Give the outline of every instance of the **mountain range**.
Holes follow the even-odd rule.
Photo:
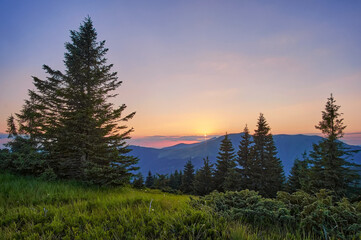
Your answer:
[[[203,158],[208,156],[211,163],[215,163],[221,142],[224,136],[221,136],[201,142],[192,144],[180,144],[173,146],[159,149],[137,146],[129,146],[133,150],[130,154],[139,158],[138,166],[140,167],[140,172],[145,176],[147,175],[149,170],[153,173],[168,174],[177,170],[183,170],[185,164],[190,158],[196,169],[200,168],[203,164]],[[273,136],[278,152],[277,156],[281,159],[284,169],[286,175],[288,175],[296,158],[300,158],[305,151],[308,152],[312,149],[312,145],[322,140],[322,137],[318,136],[300,135],[289,135],[282,134]],[[241,138],[241,134],[229,134],[229,137],[232,142],[235,151],[237,151]],[[360,150],[353,158],[355,163],[361,164],[361,148],[361,146],[345,145],[353,150]]]
[[[202,142],[191,144],[179,144],[169,147],[159,149],[132,145],[130,147],[132,150],[130,154],[139,158],[138,166],[140,167],[140,172],[145,176],[147,175],[149,170],[153,173],[168,174],[177,170],[183,170],[185,163],[189,160],[191,160],[197,170],[203,165],[203,158],[208,156],[211,163],[215,163],[221,142],[224,136],[219,136]],[[282,134],[273,136],[278,152],[277,156],[281,159],[284,169],[286,175],[288,175],[296,158],[300,158],[305,151],[308,152],[312,149],[312,145],[322,140],[323,137],[298,134],[299,135],[291,135]],[[241,133],[236,134],[228,134],[234,148],[237,152],[241,137]],[[355,150],[360,150],[353,157],[355,163],[361,164],[361,146],[357,146],[345,144],[348,148]],[[8,141],[7,134],[0,134],[0,148],[4,147],[1,145]]]

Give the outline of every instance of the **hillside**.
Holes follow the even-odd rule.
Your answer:
[[[154,173],[169,173],[175,170],[181,170],[189,159],[191,159],[196,169],[202,166],[204,157],[208,156],[211,162],[215,164],[220,143],[224,136],[193,144],[181,144],[170,147],[159,149],[136,146],[130,146],[134,150],[130,153],[140,158],[138,165],[143,175],[145,175],[150,170]],[[318,136],[298,135],[288,135],[283,134],[279,135],[274,135],[274,140],[278,151],[278,155],[282,162],[287,176],[292,167],[294,161],[297,157],[301,157],[303,153],[311,150],[313,144],[319,142],[322,138]],[[230,134],[229,136],[235,149],[238,149],[238,146],[241,139],[241,134]],[[354,156],[355,162],[361,164],[361,151]],[[352,149],[361,150],[360,146],[345,145]]]
[[[29,177],[23,177],[0,173],[0,239],[61,239],[65,237],[69,239],[184,239],[227,238],[227,226],[224,220],[219,218],[215,219],[211,214],[191,208],[188,203],[190,197],[186,195],[173,195],[154,190],[136,190],[128,187],[118,188],[110,188],[90,187],[74,182],[59,181],[55,182],[47,182]]]

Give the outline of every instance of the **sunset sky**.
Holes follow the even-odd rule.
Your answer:
[[[106,40],[106,45],[109,49],[108,57],[123,84],[118,90],[119,96],[114,101],[117,105],[125,103],[130,111],[137,111],[136,117],[127,124],[135,129],[132,135],[134,144],[159,147],[166,146],[181,142],[191,143],[203,140],[205,133],[208,137],[230,133],[240,133],[247,123],[252,133],[260,112],[264,114],[272,129],[272,134],[308,134],[319,133],[314,127],[318,122],[327,99],[332,92],[344,115],[348,142],[361,145],[361,1],[152,1],[22,1],[0,0],[0,132],[6,132],[6,118],[12,113],[18,112],[32,85],[31,76],[46,77],[41,65],[46,64],[55,69],[63,70],[64,43],[69,41],[69,30],[76,30],[86,16],[90,16],[98,33],[98,40]]]

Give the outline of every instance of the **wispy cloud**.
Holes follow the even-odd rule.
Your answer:
[[[200,136],[202,135],[186,136],[163,136],[155,135],[157,136],[136,137],[129,140],[129,144],[147,147],[161,148],[166,147],[173,146],[181,143],[188,144],[196,143],[213,138],[213,137],[217,137],[219,135]]]

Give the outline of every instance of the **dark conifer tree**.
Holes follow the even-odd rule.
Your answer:
[[[180,169],[177,179],[177,184],[178,188],[176,189],[180,190],[181,188],[183,177],[183,173]]]
[[[175,170],[174,174],[172,173],[169,178],[169,187],[176,190],[179,190],[180,188],[179,174],[178,170]]]
[[[223,184],[223,187],[224,191],[237,191],[241,190],[241,177],[239,171],[238,171],[239,169],[235,167],[228,169],[227,173],[226,174],[225,180]]]
[[[19,135],[14,121],[14,117],[10,116],[7,121],[8,127],[7,131],[11,140],[4,145],[12,150],[9,153],[3,157],[7,157],[6,166],[4,166],[7,170],[16,173],[26,175],[31,175],[40,176],[47,168],[43,158],[43,154],[36,149],[36,145],[32,137]]]
[[[72,42],[65,45],[68,51],[65,55],[65,63],[67,70],[65,81],[66,87],[64,93],[65,103],[67,107],[62,113],[64,117],[63,126],[64,133],[63,138],[59,140],[67,153],[62,159],[66,166],[74,166],[75,174],[79,167],[84,168],[84,178],[88,181],[99,184],[112,184],[117,185],[128,182],[132,175],[130,171],[138,169],[133,166],[138,160],[134,157],[127,155],[130,151],[126,144],[125,139],[129,139],[129,133],[133,130],[131,129],[121,132],[127,126],[117,124],[121,122],[127,121],[134,116],[134,112],[127,115],[123,116],[123,112],[126,108],[125,104],[115,108],[113,103],[106,101],[117,95],[110,93],[119,87],[122,82],[118,80],[116,72],[111,72],[112,64],[106,65],[107,59],[104,57],[108,50],[105,46],[105,41],[97,42],[97,34],[93,26],[92,22],[88,17],[78,31],[71,31],[71,38]],[[74,169],[67,169],[71,172]]]
[[[29,91],[29,98],[26,102],[21,112],[17,115],[20,123],[20,132],[29,136],[30,141],[46,158],[48,165],[52,167],[58,176],[62,178],[78,179],[97,184],[112,185],[119,185],[129,182],[132,175],[131,171],[138,170],[134,165],[138,159],[126,154],[131,152],[125,141],[132,130],[121,124],[131,119],[135,113],[124,115],[126,104],[116,107],[109,100],[117,95],[112,92],[123,83],[117,79],[117,73],[111,71],[113,64],[107,65],[105,56],[108,50],[105,46],[105,41],[97,42],[97,34],[91,21],[88,17],[80,27],[78,31],[71,31],[71,42],[66,43],[65,64],[65,72],[56,71],[45,65],[43,67],[49,76],[44,80],[34,77],[35,91]]]
[[[346,148],[343,142],[338,140],[343,137],[343,132],[346,127],[343,122],[343,118],[341,118],[342,113],[339,113],[340,106],[336,105],[334,97],[332,95],[328,99],[324,111],[322,111],[322,120],[315,127],[321,131],[325,138],[318,143],[313,145],[313,149],[310,154],[311,170],[311,181],[313,190],[316,191],[323,188],[332,190],[338,196],[344,196],[353,184],[359,180],[360,176],[356,170],[351,168],[353,167],[360,166],[350,161],[352,156],[356,152]]]
[[[193,193],[194,187],[194,181],[195,173],[194,166],[191,161],[192,160],[188,160],[184,167],[184,171],[183,175],[181,189],[183,193],[189,194]]]
[[[254,157],[252,153],[252,142],[247,125],[244,129],[244,130],[237,154],[238,155],[237,160],[238,164],[240,168],[238,170],[240,174],[241,182],[240,188],[243,189],[252,189],[252,182],[251,182],[253,166],[254,162]]]
[[[154,178],[150,170],[148,173],[148,176],[146,177],[145,186],[148,188],[152,188],[154,185]]]
[[[214,174],[213,164],[210,163],[208,157],[202,160],[204,161],[204,162],[202,167],[198,170],[195,176],[194,186],[194,190],[195,194],[200,195],[206,195],[210,193],[214,189],[213,180],[213,172]]]
[[[276,197],[278,191],[280,191],[283,189],[285,181],[285,177],[281,160],[277,156],[277,149],[274,142],[272,134],[269,133],[267,136],[266,149],[266,159],[264,168],[265,172],[265,176],[264,191],[266,196],[271,197]]]
[[[254,145],[252,149],[254,156],[253,169],[251,170],[252,174],[251,180],[252,184],[252,190],[258,191],[263,195],[269,197],[275,197],[276,193],[281,190],[284,182],[284,174],[280,159],[276,157],[277,150],[274,144],[273,137],[270,133],[270,128],[264,117],[262,113],[261,113],[257,124],[257,128],[253,137],[254,141]]]
[[[15,121],[13,115],[12,115],[7,119],[7,123],[8,129],[7,127],[8,138],[12,138],[17,136],[18,135],[17,130],[15,123]]]
[[[133,178],[134,178],[133,183],[133,187],[138,188],[143,188],[144,186],[144,179],[142,174],[140,173],[136,174]]]
[[[307,191],[309,182],[308,176],[309,176],[308,162],[309,162],[306,152],[303,155],[303,159],[301,160],[297,158],[294,162],[294,164],[292,168],[288,177],[287,185],[286,186],[286,190],[291,193],[295,192],[299,190],[303,190]]]
[[[154,179],[154,186],[156,189],[160,189],[163,190],[167,188],[169,183],[169,179],[167,174],[157,174],[155,178]]]
[[[219,191],[225,191],[224,186],[226,178],[230,169],[234,169],[236,165],[235,162],[235,156],[234,149],[230,140],[227,133],[221,143],[219,151],[217,158],[216,168],[214,176],[214,180],[215,188]]]

